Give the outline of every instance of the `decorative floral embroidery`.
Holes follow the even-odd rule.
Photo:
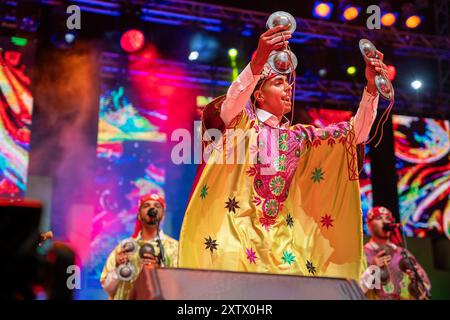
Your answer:
[[[261,205],[262,213],[260,220],[263,226],[267,229],[275,224],[278,215],[282,210],[283,203],[288,196],[288,192],[295,170],[297,164],[304,151],[311,147],[320,147],[323,142],[332,147],[338,143],[349,143],[344,133],[348,132],[349,122],[329,126],[324,129],[316,129],[311,126],[304,126],[300,125],[296,126],[291,130],[281,130],[277,143],[279,148],[279,153],[274,157],[268,154],[271,166],[277,168],[276,172],[267,174],[262,174],[262,169],[267,167],[267,161],[261,164],[263,154],[258,154],[258,163],[253,167],[249,167],[246,173],[250,176],[254,176],[254,188],[258,196],[253,199],[253,203],[257,205]],[[311,172],[310,178],[315,184],[325,180],[325,175],[322,168],[318,167]],[[321,219],[322,226],[328,228],[333,227],[334,221],[329,215]],[[268,150],[274,150],[270,145],[271,141],[262,138],[268,137],[266,132],[263,137],[258,135],[258,145],[263,144],[267,144]],[[293,225],[292,215],[290,213],[286,219],[286,223],[290,229]],[[270,130],[275,130],[259,122],[259,128],[269,130],[268,134],[271,134]]]
[[[321,135],[319,137],[320,139],[325,140],[329,137],[329,132],[325,129],[323,129],[323,131]]]
[[[333,135],[334,138],[336,139],[340,137],[342,133],[341,132],[340,130],[334,130]]]
[[[271,167],[276,169],[272,173],[262,172],[263,169],[269,169],[266,160],[264,165],[258,162],[255,166],[257,172],[254,177],[254,188],[259,197],[264,200],[261,207],[262,211],[262,215],[259,220],[267,230],[276,223],[276,219],[283,206],[283,202],[287,198],[289,186],[294,174],[298,159],[301,155],[302,146],[302,135],[306,136],[302,129],[296,130],[281,130],[270,128],[261,123],[262,127],[268,130],[264,135],[258,138],[258,145],[262,143],[269,144],[266,149],[273,151],[273,147],[270,146],[271,140],[262,139],[273,134],[279,134],[278,139],[274,142],[278,144],[278,154],[274,155],[270,154],[268,159]],[[252,175],[254,170],[248,169],[247,174]],[[259,154],[259,157],[266,156],[265,154]]]
[[[273,194],[277,196],[281,195],[282,192],[285,186],[285,181],[282,177],[278,176],[276,176],[272,178],[270,182],[270,190],[272,193]]]
[[[273,219],[277,217],[279,209],[279,203],[277,200],[273,199],[266,199],[263,205],[263,214],[270,219]]]
[[[342,125],[340,126],[343,127],[343,134],[346,135],[347,135],[349,131],[347,127]]]
[[[275,159],[274,163],[275,167],[276,169],[277,167],[278,171],[286,171],[286,155],[283,154],[281,155]]]
[[[288,137],[289,137],[287,133],[282,133],[279,137],[278,142],[279,140],[279,146],[280,150],[285,151],[289,150],[288,149]]]
[[[296,166],[303,153],[311,147],[318,147],[322,145],[322,141],[333,148],[338,142],[349,146],[349,138],[345,135],[352,132],[347,127],[351,124],[348,122],[328,126],[326,129],[317,129],[311,126],[304,126],[300,125],[296,126],[291,130],[281,130],[277,143],[279,148],[279,154],[273,155],[258,154],[258,163],[246,171],[247,174],[254,177],[254,189],[258,196],[252,200],[257,206],[261,205],[262,215],[259,220],[264,228],[268,229],[276,224],[278,215],[282,212],[283,204],[288,196],[288,190],[294,174]],[[267,146],[267,150],[273,150],[273,146],[271,140],[266,140],[267,134],[271,134],[270,130],[275,130],[259,122],[259,128],[269,130],[264,136],[258,135],[258,146],[262,144]],[[311,173],[310,179],[315,183],[319,183],[325,180],[325,174],[322,168],[316,166]],[[334,227],[334,220],[330,215],[326,215],[321,218],[320,222],[322,226],[327,228]],[[276,171],[268,174],[263,174],[262,169],[268,169],[267,161],[262,161],[263,157],[269,156],[269,162]],[[294,222],[291,212],[285,218],[286,225],[290,228],[293,228]],[[315,274],[316,270],[310,261],[311,273]]]
[[[304,131],[300,134],[302,134],[302,137],[305,141],[307,138],[306,132],[304,132]]]

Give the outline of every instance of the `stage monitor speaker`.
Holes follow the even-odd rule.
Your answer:
[[[39,227],[42,210],[42,205],[40,202],[31,200],[11,199],[0,199],[0,249],[4,257],[11,258],[15,256],[20,256],[28,253],[36,248],[39,240]]]
[[[205,270],[166,268],[149,268],[145,267],[136,280],[130,294],[129,298],[135,300],[163,299],[172,300],[361,300],[366,298],[357,283],[353,280],[334,278],[314,277],[236,272]]]
[[[35,252],[40,238],[39,229],[42,207],[41,202],[17,199],[0,199],[0,251],[2,255],[2,262],[0,265],[0,274],[3,275],[2,282],[0,286],[0,300],[27,299],[33,299],[34,295],[31,289],[33,281],[37,278],[37,274],[38,260],[36,259]]]

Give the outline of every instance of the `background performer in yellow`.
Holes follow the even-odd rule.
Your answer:
[[[164,233],[159,227],[160,222],[164,220],[166,204],[164,197],[155,193],[142,196],[139,202],[139,210],[136,221],[135,229],[131,239],[126,239],[119,244],[110,254],[106,262],[100,278],[101,285],[110,298],[116,300],[124,300],[128,299],[134,283],[144,265],[167,267],[177,267],[178,253],[178,242]],[[134,270],[134,274],[127,279],[122,279],[119,274],[119,267],[126,264],[130,264]],[[146,244],[150,244],[155,250],[154,255],[147,252],[141,256],[140,248]],[[130,240],[136,241],[137,248],[131,252],[124,243]],[[160,244],[163,250],[161,251]],[[164,263],[160,260],[164,260]]]
[[[260,35],[257,51],[251,61],[229,88],[226,96],[217,97],[205,108],[202,119],[203,130],[218,129],[224,134],[219,141],[205,145],[205,151],[211,152],[211,157],[199,170],[186,211],[180,236],[179,267],[319,276],[332,276],[358,279],[363,269],[362,228],[358,174],[357,150],[362,150],[376,115],[378,100],[374,79],[376,73],[387,69],[382,61],[383,55],[378,51],[379,59],[367,59],[365,74],[368,82],[363,94],[357,113],[350,121],[334,124],[322,129],[299,124],[292,126],[283,116],[291,110],[293,83],[289,83],[290,75],[276,74],[266,63],[271,52],[285,47],[291,35],[285,26],[277,26]],[[240,148],[244,150],[246,162],[220,163],[221,157]],[[245,137],[233,134],[232,128],[245,131]],[[260,147],[264,147],[267,152],[260,152]]]

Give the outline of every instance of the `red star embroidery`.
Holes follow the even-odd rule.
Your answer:
[[[326,227],[328,229],[330,226],[333,227],[333,224],[334,220],[330,217],[332,216],[325,214],[327,215],[325,215],[321,217],[321,221],[322,227]]]
[[[262,225],[266,230],[267,231],[269,231],[272,225],[275,224],[276,221],[272,219],[264,218],[266,217],[262,217],[261,216],[260,221]]]

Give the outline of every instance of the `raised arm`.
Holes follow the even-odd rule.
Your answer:
[[[375,76],[379,73],[383,71],[387,74],[387,68],[383,61],[384,55],[380,51],[376,51],[379,57],[378,59],[365,59],[366,65],[365,72],[365,76],[367,80],[367,85],[365,89],[358,109],[354,119],[354,124],[356,140],[356,145],[365,142],[368,138],[372,126],[376,116],[379,98],[375,84]]]
[[[364,143],[368,138],[370,131],[375,119],[377,112],[377,108],[378,104],[379,96],[378,94],[373,94],[369,93],[367,88],[365,88],[356,114],[354,117],[354,126],[355,130],[356,144]]]

